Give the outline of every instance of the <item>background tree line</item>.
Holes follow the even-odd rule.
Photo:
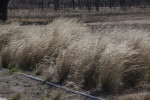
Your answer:
[[[17,8],[15,9],[20,8],[18,9],[29,8],[33,9],[36,8],[41,8],[43,10],[45,8],[53,8],[55,11],[67,8],[76,9],[77,9],[77,8],[82,10],[85,9],[91,11],[89,10],[96,9],[94,10],[99,11],[100,9],[100,7],[108,7],[116,9],[114,8],[118,7],[125,8],[129,8],[134,6],[138,6],[142,7],[149,6],[150,4],[150,0],[11,0],[9,4],[9,8]]]

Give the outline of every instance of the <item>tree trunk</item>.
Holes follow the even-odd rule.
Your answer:
[[[96,11],[99,11],[100,0],[95,0],[95,3]]]
[[[112,8],[112,0],[109,0],[109,7]]]
[[[78,0],[79,9],[81,10],[81,0]]]
[[[91,0],[87,0],[87,7],[90,12],[91,10]]]
[[[59,1],[61,0],[53,0],[54,2],[54,10],[57,11],[60,7]]]
[[[7,9],[9,0],[2,0],[0,4],[0,20],[5,21],[7,20]]]
[[[72,0],[72,6],[74,10],[75,8],[75,0]]]
[[[41,4],[42,2],[42,12],[44,9],[44,1],[42,0]]]

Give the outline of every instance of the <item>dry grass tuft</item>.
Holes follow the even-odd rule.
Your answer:
[[[128,87],[130,88],[135,87],[140,84],[140,83],[149,79],[150,73],[150,40],[149,31],[144,30],[140,29],[136,29],[131,27],[127,29],[128,28],[114,26],[112,27],[108,26],[104,28],[105,27],[99,27],[99,30],[91,31],[88,27],[74,19],[56,19],[51,24],[44,26],[21,26],[17,25],[9,30],[19,30],[17,31],[11,31],[14,32],[13,36],[9,37],[9,42],[3,44],[3,39],[0,44],[2,44],[2,53],[1,51],[2,58],[1,60],[2,66],[6,68],[17,67],[28,70],[35,69],[39,67],[40,63],[44,63],[48,65],[49,69],[53,69],[53,75],[58,76],[57,79],[60,84],[70,81],[76,84],[81,88],[90,89],[99,88],[106,92],[116,92],[124,87]],[[4,38],[2,37],[9,32],[3,32],[4,35],[0,35],[0,38]],[[6,25],[2,27],[7,27]]]

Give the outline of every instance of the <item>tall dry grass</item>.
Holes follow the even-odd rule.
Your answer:
[[[116,100],[149,100],[150,98],[150,93],[148,92],[141,92],[143,93],[130,94],[125,95],[117,97]]]
[[[56,19],[51,24],[44,26],[38,26],[34,25],[30,26],[21,26],[17,24],[6,25],[2,27],[3,31],[0,31],[0,37],[2,40],[0,40],[1,48],[1,62],[2,66],[8,68],[17,67],[28,70],[35,69],[41,65],[40,63],[49,65],[49,69],[53,69],[52,74],[57,78],[57,82],[61,84],[66,84],[67,80],[73,82],[81,88],[88,89],[99,88],[106,92],[116,92],[122,89],[130,87],[136,87],[141,83],[150,81],[149,73],[150,75],[150,40],[149,31],[138,29],[127,28],[114,26],[115,27],[109,27],[109,24],[106,28],[101,27],[93,32],[90,28],[74,19]],[[3,30],[7,28],[8,32]],[[5,42],[2,41],[5,37]],[[52,62],[52,64],[47,62]]]

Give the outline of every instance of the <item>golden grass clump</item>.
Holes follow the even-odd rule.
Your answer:
[[[54,20],[54,22],[46,26],[47,27],[41,26],[20,26],[17,24],[15,28],[15,32],[13,29],[15,27],[11,27],[13,28],[9,30],[16,33],[10,33],[14,35],[13,36],[9,38],[10,43],[4,44],[2,40],[1,44],[6,46],[2,51],[2,64],[5,68],[10,67],[20,67],[24,69],[32,69],[36,68],[38,63],[40,63],[44,56],[50,56],[53,54],[58,55],[58,53],[62,51],[60,50],[68,47],[67,46],[71,44],[72,41],[76,41],[81,38],[82,38],[83,33],[87,31],[88,29],[84,27],[82,27],[82,25],[77,23],[77,21],[73,19],[73,20],[64,19],[60,19],[58,20]],[[3,32],[4,35],[9,33],[7,32],[4,34]],[[3,39],[6,36],[2,36]],[[64,23],[63,24],[63,25],[60,24]],[[17,33],[16,31],[17,29]]]
[[[48,64],[49,69],[53,69],[53,74],[57,79],[58,83],[62,84],[68,81],[70,81],[76,84],[81,88],[88,89],[99,88],[106,92],[116,92],[123,88],[130,87],[136,87],[140,83],[149,79],[148,77],[150,73],[150,39],[149,32],[145,30],[128,28],[129,29],[119,26],[110,27],[109,25],[105,28],[101,27],[96,31],[92,31],[90,28],[74,19],[58,19],[45,26],[38,26],[34,25],[30,26],[22,26],[16,25],[16,28],[12,27],[11,31],[14,32],[13,36],[9,37],[9,42],[5,44],[3,41],[0,44],[4,45],[1,52],[2,57],[1,60],[2,66],[6,68],[19,67],[23,69],[29,70],[34,69],[40,66],[39,63]],[[4,36],[9,33],[3,31]],[[53,62],[53,64],[46,63],[48,62]],[[0,38],[3,38],[3,35],[0,35]]]
[[[70,80],[74,81],[82,87],[87,88],[96,88],[101,87],[102,90],[106,92],[118,91],[122,88],[127,87],[134,87],[138,85],[138,83],[139,83],[145,80],[144,78],[149,74],[149,63],[150,57],[149,52],[150,48],[149,43],[150,38],[147,31],[136,29],[125,30],[121,28],[117,29],[115,26],[110,32],[107,28],[96,33],[91,33],[89,32],[83,36],[85,38],[83,38],[76,42],[76,41],[71,45],[70,45],[68,49],[64,50],[63,55],[65,56],[60,57],[57,61],[57,62],[61,62],[63,61],[62,65],[66,68],[65,66],[69,66],[70,71],[71,70],[70,74],[68,74],[68,80]],[[65,59],[67,59],[68,57],[69,59],[68,63],[66,63]],[[60,63],[56,63],[58,67]],[[62,72],[66,73],[65,71]]]

